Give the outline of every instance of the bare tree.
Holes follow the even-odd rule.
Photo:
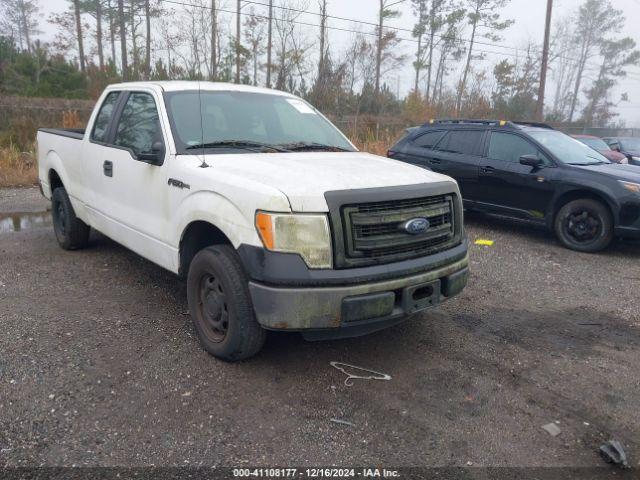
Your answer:
[[[423,37],[426,31],[427,11],[427,4],[429,0],[412,0],[412,2],[417,21],[413,29],[412,34],[417,40],[416,58],[413,64],[415,70],[414,91],[417,94],[419,90],[420,74],[425,65],[425,49],[423,43]]]
[[[276,14],[273,19],[277,36],[276,45],[276,62],[273,66],[277,73],[276,84],[277,89],[293,91],[303,84],[307,66],[305,53],[311,48],[295,23],[301,14],[301,11],[307,10],[308,6],[306,2],[289,0]]]
[[[444,33],[441,37],[439,43],[439,56],[434,83],[433,93],[430,99],[432,103],[441,102],[444,87],[444,80],[453,67],[453,64],[461,59],[464,53],[463,42],[461,38],[462,32],[462,26],[461,24],[465,17],[466,12],[462,9],[458,9],[448,13],[445,18],[445,24]],[[454,62],[448,62],[451,57]]]
[[[123,0],[118,0],[118,19],[120,36],[121,52],[122,74],[123,81],[127,81],[129,78],[129,71],[127,57],[127,46],[126,35],[125,20]]]
[[[146,28],[146,33],[145,40],[146,38],[145,53],[145,61],[144,70],[145,80],[149,80],[151,73],[151,13],[150,0],[145,0],[144,3],[145,20]]]
[[[51,45],[56,53],[67,56],[73,51],[76,55],[78,51],[77,32],[76,19],[73,9],[68,9],[58,13],[53,13],[48,17],[48,22],[57,27],[55,35]],[[90,31],[90,26],[86,22],[82,24],[82,29],[85,33]]]
[[[235,83],[240,83],[240,76],[241,54],[241,14],[242,2],[241,0],[237,0],[236,23],[235,53],[235,64],[236,68],[235,75]]]
[[[116,40],[115,42],[117,26],[116,22],[117,12],[115,4],[112,0],[107,0],[106,7],[108,19],[109,27],[109,39],[111,51],[111,58],[115,66],[116,63]]]
[[[0,0],[0,33],[15,39],[17,45],[28,52],[32,53],[32,37],[40,33],[38,26],[39,22],[38,20],[40,8],[39,4],[39,0]]]
[[[326,27],[327,19],[327,0],[319,0],[320,16],[320,35],[318,70],[318,78],[322,77],[323,68],[327,53],[325,45],[327,29]]]
[[[211,0],[210,12],[211,16],[211,37],[210,44],[211,42],[210,63],[210,80],[217,80],[217,65],[218,61],[217,50],[217,15],[217,7],[216,0]]]
[[[387,50],[392,46],[396,46],[398,42],[396,30],[390,30],[384,31],[384,22],[389,19],[400,17],[400,11],[388,9],[392,4],[392,0],[379,0],[378,25],[376,28],[377,39],[376,46],[376,64],[374,90],[376,97],[380,91],[380,80],[382,72],[384,57]]]
[[[104,4],[104,0],[81,0],[80,5],[81,11],[87,13],[95,19],[96,27],[95,34],[95,38],[98,57],[98,64],[101,70],[104,68],[103,37],[103,32],[102,28],[104,11],[109,5]]]
[[[551,71],[555,86],[553,106],[550,116],[557,121],[565,121],[571,101],[570,89],[575,79],[576,68],[575,67],[576,62],[571,55],[574,34],[573,30],[575,23],[573,17],[566,17],[558,20],[554,28],[554,33],[551,40],[549,67]]]
[[[265,28],[265,19],[258,15],[256,15],[254,9],[250,8],[249,15],[245,18],[244,29],[245,40],[249,46],[249,51],[251,58],[253,70],[252,75],[253,85],[257,87],[258,69],[261,54],[262,56],[265,50],[263,44],[264,44]]]
[[[85,73],[86,69],[85,59],[84,54],[84,45],[83,38],[81,14],[80,1],[78,0],[73,0],[74,15],[76,24],[76,32],[78,47],[80,68],[81,72]]]
[[[426,89],[426,93],[425,98],[428,103],[432,100],[432,82],[433,74],[434,54],[437,47],[447,41],[446,35],[453,35],[453,40],[456,40],[455,32],[448,31],[451,26],[459,27],[459,23],[464,16],[465,10],[460,7],[456,0],[431,0],[428,16],[427,29],[427,34],[428,40],[427,45],[428,53],[426,61],[427,72]],[[446,29],[445,35],[441,35],[444,29]]]
[[[459,84],[456,104],[456,108],[459,114],[462,104],[462,99],[465,91],[473,57],[475,44],[479,28],[485,28],[488,30],[484,35],[485,37],[495,41],[501,39],[495,32],[503,30],[509,27],[514,22],[510,20],[502,21],[498,12],[508,4],[511,0],[466,0],[468,6],[467,19],[472,31],[467,52],[467,57],[462,76]]]
[[[273,0],[269,0],[268,19],[268,30],[267,53],[267,73],[266,84],[267,88],[271,88],[271,80],[272,58],[272,38],[273,16]]]

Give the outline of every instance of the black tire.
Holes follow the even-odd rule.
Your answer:
[[[203,249],[196,254],[190,265],[187,280],[187,293],[190,312],[197,335],[202,346],[211,355],[227,361],[236,361],[248,358],[258,353],[264,344],[266,333],[256,320],[248,288],[248,279],[233,248],[226,245],[217,245]]]
[[[66,250],[72,250],[84,248],[88,244],[90,232],[90,227],[81,220],[77,218],[65,189],[62,187],[57,187],[52,194],[52,214],[54,231],[58,242],[61,247]]]
[[[582,252],[592,253],[600,251],[609,246],[614,237],[612,215],[607,207],[599,201],[591,199],[578,199],[567,203],[558,212],[555,219],[555,231],[558,238],[564,246],[570,249]]]

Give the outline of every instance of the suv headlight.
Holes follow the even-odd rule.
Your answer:
[[[640,184],[631,182],[623,181],[619,180],[619,181],[625,189],[631,192],[640,194]]]
[[[263,244],[268,250],[280,252],[295,253],[299,254],[310,268],[332,268],[332,256],[330,232],[327,214],[294,214],[262,212],[258,211],[255,218],[256,227]]]

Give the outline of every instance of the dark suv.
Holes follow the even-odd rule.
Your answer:
[[[595,150],[544,124],[466,120],[443,120],[430,122],[420,127],[409,129],[407,134],[388,151],[389,157],[451,176],[458,181],[466,208],[520,219],[544,225],[553,230],[561,242],[570,249],[587,252],[594,252],[606,248],[614,237],[640,237],[640,168],[633,166],[613,164]]]

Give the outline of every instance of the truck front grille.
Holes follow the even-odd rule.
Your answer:
[[[457,238],[455,221],[454,194],[442,195],[378,202],[343,205],[341,209],[342,228],[344,235],[344,266],[360,266],[397,261],[433,254],[451,247]],[[430,225],[425,232],[417,235],[408,233],[403,227],[406,222],[415,218],[427,218]]]

